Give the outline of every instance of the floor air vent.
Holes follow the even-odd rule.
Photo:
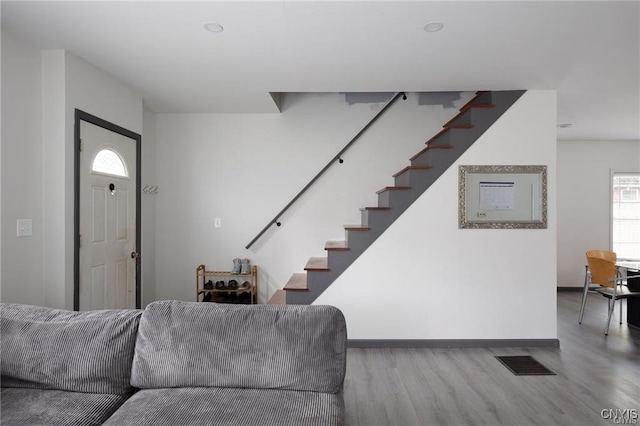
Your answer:
[[[496,356],[497,359],[511,371],[516,375],[556,375],[556,374],[530,356]]]

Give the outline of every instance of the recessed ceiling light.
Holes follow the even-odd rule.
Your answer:
[[[571,127],[573,125],[570,123],[560,123],[562,124],[558,124],[557,127],[562,129]]]
[[[214,33],[219,33],[223,31],[224,29],[222,25],[218,23],[214,22],[207,22],[203,24],[203,28],[207,31]]]
[[[424,31],[429,32],[435,32],[439,31],[443,29],[444,25],[442,22],[436,21],[431,21],[424,26]]]

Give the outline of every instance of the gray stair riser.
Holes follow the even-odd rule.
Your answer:
[[[496,112],[495,107],[491,108],[471,108],[466,111],[462,116],[466,118],[471,118],[471,123],[473,127],[482,128],[484,132],[487,129],[495,122]]]
[[[424,150],[411,160],[410,166],[432,166],[434,161],[438,160],[439,152],[444,151],[445,152],[451,150],[450,149],[428,149]]]
[[[390,206],[389,202],[390,192],[392,191],[384,191],[380,193],[378,193],[378,207],[388,207]]]
[[[363,226],[367,226],[368,224],[368,219],[370,211],[371,210],[362,209],[361,212],[361,220],[360,224]]]
[[[450,129],[441,133],[436,137],[427,142],[431,145],[437,144],[435,145],[448,145],[454,140],[458,133],[465,129]]]
[[[431,171],[431,169],[409,169],[398,175],[394,179],[394,186],[411,186],[411,182],[415,182],[417,180],[422,180],[424,176],[428,175]]]
[[[312,292],[308,291],[287,291],[285,295],[286,297],[286,305],[307,305],[312,303],[319,295],[318,293],[315,297],[312,296]]]
[[[437,150],[431,151],[431,169],[422,172],[424,173],[418,173],[418,170],[412,170],[402,174],[410,174],[406,177],[410,180],[406,185],[415,188],[425,190],[447,170],[472,144],[466,144],[458,143],[450,149],[444,150]]]
[[[470,108],[460,113],[457,117],[448,123],[448,125],[453,126],[459,125],[462,126],[471,125],[476,124],[473,122],[473,118],[474,112],[477,108]]]
[[[470,147],[490,126],[490,123],[484,123],[481,125],[474,125],[474,127],[469,129],[449,129],[450,132],[456,131],[455,141],[451,143],[452,149],[432,149],[425,151],[411,161],[411,165],[428,165],[433,167],[434,165],[444,163],[449,165],[454,163],[464,151]]]
[[[373,225],[374,227],[376,222],[371,222],[369,218],[383,217],[388,216],[393,214],[392,209],[383,209],[385,210],[373,209],[370,210],[366,209],[361,209],[361,226],[370,226]]]
[[[492,118],[495,117],[495,113],[492,108],[478,107],[470,107],[462,112],[448,124],[452,126],[459,125],[471,125],[475,127],[481,126],[484,127],[487,122],[487,118],[491,123],[493,122]]]
[[[366,220],[366,227],[367,225],[371,231],[363,231],[365,232],[369,232],[373,231],[374,233],[379,230],[385,230],[402,212],[401,210],[392,208],[387,210],[372,210],[366,211],[366,214],[363,214],[363,219]]]
[[[473,104],[488,104],[493,103],[493,92],[488,91],[482,94],[473,101]]]
[[[327,251],[328,262],[331,264],[333,269],[342,270],[352,262],[356,259],[354,257],[354,253],[351,249],[347,251]]]
[[[407,200],[411,198],[412,191],[409,189],[404,189],[400,190],[386,190],[377,195],[379,200],[378,207],[393,207],[394,209],[398,208],[402,209],[408,207]]]
[[[418,196],[435,181],[442,173],[442,171],[439,171],[439,167],[435,167],[426,171],[422,171],[422,173],[418,173],[418,171],[413,171],[405,173],[410,178],[410,182],[407,185],[411,186],[411,191]],[[392,203],[392,207],[394,206]]]
[[[506,112],[525,91],[511,91],[507,92],[491,92],[488,102],[495,104],[493,108],[481,108],[478,110],[483,110],[488,112],[489,116],[483,115],[478,117],[479,119],[483,118],[484,122],[477,125],[483,124],[487,129],[496,121],[501,117],[504,112]],[[485,101],[479,101],[478,103],[484,103]]]
[[[310,304],[329,287],[332,282],[354,261],[351,259],[349,264],[343,263],[341,267],[334,265],[332,269],[324,271],[306,271],[307,278],[306,282],[307,286],[307,291],[290,291],[286,292],[286,298],[287,304]]]
[[[452,137],[453,140],[448,144],[453,147],[461,146],[468,147],[476,140],[481,133],[482,129],[473,128],[471,129],[449,129],[447,133],[455,133]],[[411,160],[411,165],[414,166],[424,165],[433,166],[435,161],[445,161],[439,157],[443,154],[446,155],[447,152],[451,151],[451,148],[445,149],[434,148],[432,149],[428,149],[422,152]],[[434,142],[429,144],[433,146]]]
[[[347,243],[349,247],[349,252],[354,255],[366,248],[380,235],[381,231],[379,228],[377,234],[374,230],[364,231],[346,231],[346,237]]]
[[[450,129],[431,142],[431,144],[452,144],[452,149],[429,149],[410,161],[412,165],[428,165],[433,168],[426,170],[409,170],[396,177],[395,186],[412,186],[407,190],[386,190],[378,193],[378,207],[390,207],[390,210],[362,210],[362,224],[369,227],[368,231],[346,230],[346,239],[349,250],[329,250],[327,254],[329,271],[307,271],[307,281],[308,291],[286,291],[286,304],[311,304],[345,270],[430,186],[508,109],[525,91],[504,92],[484,93],[473,102],[477,104],[494,103],[494,108],[473,108],[460,116],[461,121],[471,116],[473,129]]]

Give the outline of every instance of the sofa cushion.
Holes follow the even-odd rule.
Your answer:
[[[115,411],[119,408],[130,395],[103,394],[72,392],[65,391],[23,388],[2,388],[1,393],[0,420],[3,425],[20,426],[85,426],[100,425]]]
[[[142,310],[104,310],[79,312],[24,305],[3,303],[0,308],[1,322],[1,363],[2,387],[12,387],[52,389],[81,392],[123,394],[131,392],[130,375],[137,328]]]
[[[273,389],[205,388],[193,387],[191,388],[141,390],[134,395],[106,422],[104,426],[147,426],[172,425],[189,426],[195,425],[280,426],[288,425],[305,426],[331,426],[344,424],[344,402],[342,394],[293,391]]]
[[[339,393],[343,386],[346,364],[346,327],[344,317],[337,308],[329,306],[305,305],[240,305],[171,301],[152,302],[144,311],[140,324],[132,371],[132,385],[142,388],[193,387],[202,386],[252,388],[266,388]]]

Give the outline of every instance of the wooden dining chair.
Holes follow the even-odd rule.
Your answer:
[[[594,291],[601,286],[597,282],[593,282],[591,279],[589,266],[588,261],[586,266],[585,264],[585,274],[583,292],[581,307],[579,317],[579,323],[583,323],[582,322],[584,311],[586,305],[587,297],[589,291]],[[612,251],[598,250],[588,250],[586,253],[587,261],[590,258],[599,258],[608,260],[613,262],[615,270],[615,262],[617,261],[617,257],[616,253]]]
[[[608,335],[611,317],[614,309],[616,300],[632,297],[636,297],[637,293],[630,291],[624,284],[624,279],[619,272],[616,266],[616,260],[612,257],[611,252],[599,253],[596,251],[590,255],[587,251],[587,260],[589,271],[589,285],[598,285],[594,290],[609,299],[608,314],[604,335]],[[622,303],[620,303],[620,324],[622,324]]]

